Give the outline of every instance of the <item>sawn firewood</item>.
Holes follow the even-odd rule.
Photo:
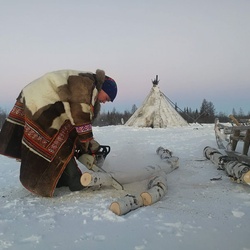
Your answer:
[[[155,176],[150,178],[147,180],[147,188],[145,188],[145,191],[140,194],[128,195],[125,196],[112,203],[110,206],[110,210],[116,214],[119,215],[123,215],[142,206],[147,206],[152,204],[160,200],[165,195],[167,191],[166,176],[165,177],[161,176]]]

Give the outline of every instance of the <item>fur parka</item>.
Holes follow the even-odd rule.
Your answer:
[[[98,70],[94,73],[70,70],[64,70],[48,73],[24,87],[17,99],[15,104],[4,124],[0,133],[0,154],[16,158],[21,160],[20,175],[20,180],[24,187],[36,194],[46,197],[52,197],[57,183],[70,159],[73,157],[76,147],[76,143],[82,146],[83,150],[87,150],[88,142],[93,139],[92,126],[92,122],[100,110],[100,104],[97,98],[99,92],[105,79],[105,72],[102,70]]]

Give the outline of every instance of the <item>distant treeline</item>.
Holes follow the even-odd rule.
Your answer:
[[[230,122],[229,115],[223,112],[216,113],[215,108],[212,102],[210,102],[205,99],[203,99],[200,109],[191,110],[193,109],[187,107],[181,110],[176,103],[174,106],[175,110],[189,123],[214,123],[215,118],[219,118],[219,122]],[[99,126],[118,125],[125,124],[127,121],[134,113],[138,109],[134,103],[130,111],[118,112],[115,108],[111,111],[105,112],[101,112],[98,116],[93,123],[94,126]],[[250,111],[246,115],[241,108],[238,113],[234,108],[231,113],[237,120],[244,119],[250,119]],[[8,114],[4,110],[0,108],[0,127],[1,129],[3,124]]]
[[[205,99],[203,99],[200,109],[191,110],[193,109],[187,107],[182,110],[179,108],[177,104],[173,105],[176,111],[189,123],[214,123],[215,118],[219,118],[219,122],[230,122],[229,115],[223,112],[216,113],[215,108],[212,102],[210,102]],[[131,111],[119,112],[114,108],[112,111],[100,113],[96,120],[94,121],[94,125],[98,126],[117,125],[126,123],[128,119],[132,116],[137,109],[136,105],[133,105]],[[246,115],[241,108],[238,113],[233,109],[231,114],[237,119],[250,119],[250,111]]]

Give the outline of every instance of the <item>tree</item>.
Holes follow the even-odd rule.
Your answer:
[[[205,99],[204,98],[200,109],[200,122],[204,122],[208,123],[209,122],[213,122],[215,117],[215,110],[214,106],[212,102],[209,102]]]
[[[176,102],[175,105],[175,107],[174,107],[176,111],[178,110],[178,106]]]
[[[242,108],[241,109],[240,107],[238,116],[241,118],[243,118],[245,116],[244,112]]]
[[[233,108],[232,113],[232,114],[235,118],[237,115],[236,110],[235,112],[235,108]]]
[[[212,101],[208,102],[208,109],[209,115],[210,117],[214,117],[215,115],[215,108],[212,102],[210,102]]]
[[[200,115],[202,116],[206,116],[207,115],[208,103],[206,99],[203,99],[200,109]]]
[[[134,114],[137,109],[137,106],[135,104],[132,106],[131,113]]]

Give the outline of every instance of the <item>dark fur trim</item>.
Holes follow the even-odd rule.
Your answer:
[[[100,111],[101,107],[99,100],[96,100],[94,107],[94,113],[93,120],[97,117]]]
[[[105,71],[103,70],[97,69],[96,72],[96,81],[97,81],[96,83],[96,87],[98,91],[100,91],[102,87],[102,85],[105,80]]]

